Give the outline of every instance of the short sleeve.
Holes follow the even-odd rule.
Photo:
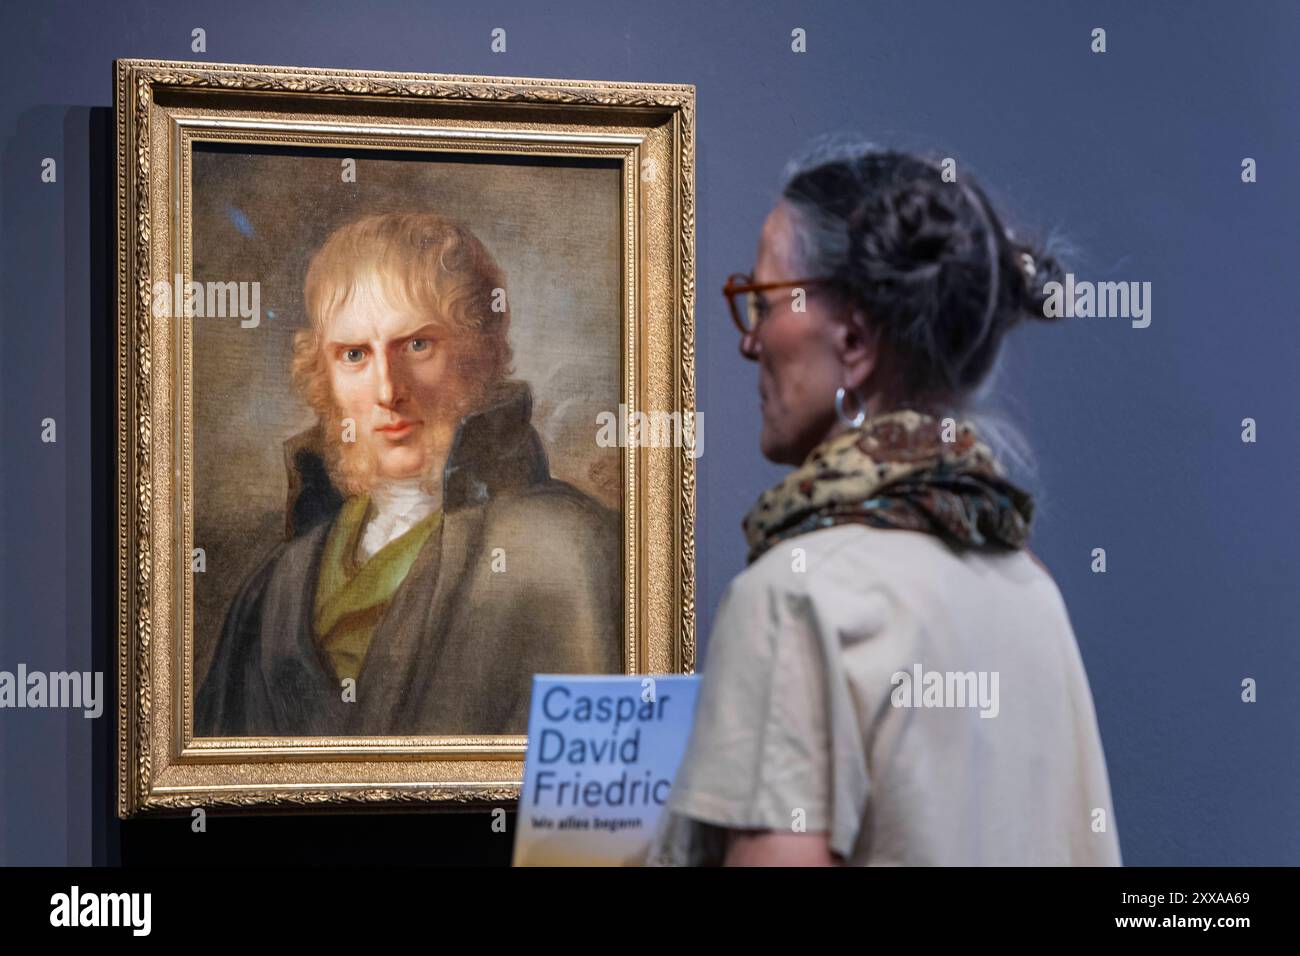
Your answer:
[[[693,731],[656,838],[661,862],[706,863],[721,850],[712,828],[779,830],[787,832],[830,832],[834,830],[834,792],[844,775],[837,765],[840,738],[849,737],[858,751],[848,762],[864,765],[855,718],[839,669],[837,640],[826,641],[814,596],[807,591],[805,576],[793,580],[775,553],[749,569],[731,583],[719,610],[711,636]],[[857,787],[865,799],[865,769]],[[837,728],[836,721],[847,721],[853,726]]]

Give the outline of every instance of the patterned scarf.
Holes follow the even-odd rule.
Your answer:
[[[958,421],[946,442],[941,421],[917,411],[903,410],[873,416],[857,428],[827,440],[812,451],[803,465],[761,496],[742,523],[750,547],[749,564],[774,545],[791,537],[839,524],[858,523],[880,528],[905,529],[933,534],[958,549],[1017,549],[1025,546],[1034,509],[1031,496],[1007,480],[989,448],[978,439],[970,423]]]

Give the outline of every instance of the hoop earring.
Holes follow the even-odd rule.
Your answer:
[[[842,386],[837,389],[835,399],[835,411],[840,422],[850,429],[861,427],[866,418],[865,404],[857,393],[853,393],[858,404],[857,414],[851,418],[847,417],[844,410],[844,401],[846,394],[846,389]]]

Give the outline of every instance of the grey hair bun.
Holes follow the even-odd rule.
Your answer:
[[[857,144],[831,141],[788,168],[782,195],[796,210],[797,243],[808,275],[830,276],[882,333],[891,350],[899,383],[907,396],[959,400],[977,388],[995,362],[1005,332],[1027,318],[1044,319],[1045,284],[1062,276],[1057,259],[1030,244],[1013,239],[985,195],[967,172],[955,182],[945,181],[941,165],[924,157]]]

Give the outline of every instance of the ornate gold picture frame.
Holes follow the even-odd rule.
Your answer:
[[[350,71],[123,59],[115,63],[117,250],[117,535],[118,813],[218,808],[502,805],[518,798],[526,739],[517,695],[532,670],[692,673],[695,661],[694,584],[694,91],[692,86]],[[357,474],[401,475],[404,461],[433,461],[437,495],[411,477],[435,510],[403,524]],[[422,302],[454,300],[443,280],[493,295],[458,308],[461,323],[415,328]],[[382,273],[373,288],[416,290],[366,307],[353,274],[372,259]],[[686,422],[686,442],[627,430],[637,417]],[[337,683],[338,700],[314,704],[308,669]],[[435,439],[438,395],[467,396]],[[298,626],[312,643],[286,651],[275,643]],[[370,471],[348,468],[358,446]],[[491,389],[479,358],[494,354]],[[282,596],[304,580],[303,600]]]

